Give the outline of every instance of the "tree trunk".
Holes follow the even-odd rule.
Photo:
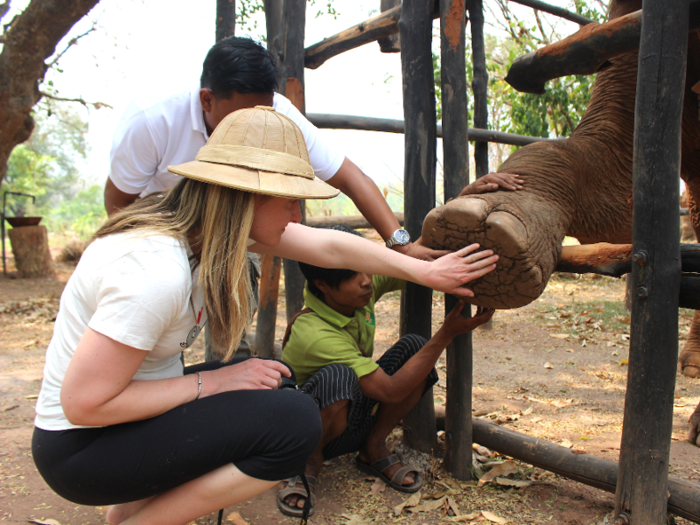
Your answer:
[[[55,271],[48,244],[48,237],[46,227],[38,225],[36,226],[27,226],[9,229],[8,232],[17,270],[21,273],[23,278],[46,277],[55,277]]]
[[[6,172],[8,159],[15,146],[27,140],[33,131],[34,121],[31,115],[32,108],[41,97],[38,87],[44,77],[47,67],[44,61],[53,54],[58,43],[79,19],[83,17],[99,0],[33,0],[22,13],[7,26],[4,35],[3,49],[0,55],[0,184]]]

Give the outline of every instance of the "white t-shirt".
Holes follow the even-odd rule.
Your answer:
[[[205,145],[208,138],[199,95],[199,87],[154,103],[132,102],[125,112],[116,129],[112,144],[110,178],[117,188],[125,193],[142,195],[172,187],[182,178],[167,171],[167,165],[175,165],[194,160],[200,148]],[[275,92],[273,107],[296,123],[303,133],[315,175],[325,181],[334,176],[344,161],[345,156],[333,147],[287,98]]]
[[[191,271],[188,244],[171,237],[159,235],[146,236],[142,233],[126,232],[107,236],[96,240],[87,248],[63,292],[51,342],[48,347],[42,387],[37,403],[35,425],[43,430],[61,430],[83,427],[71,424],[66,418],[60,403],[60,389],[70,360],[87,327],[123,344],[149,352],[134,376],[137,380],[161,379],[180,376],[184,373],[179,354],[193,343],[207,320],[202,289],[197,286],[197,270]]]

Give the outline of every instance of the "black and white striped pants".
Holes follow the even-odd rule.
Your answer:
[[[324,459],[329,459],[360,450],[376,421],[376,415],[379,402],[363,395],[355,372],[347,366],[338,364],[330,364],[320,369],[303,384],[301,390],[315,399],[321,409],[342,400],[349,400],[348,424],[345,432],[326,445],[323,450]],[[427,343],[426,338],[413,334],[407,334],[401,338],[376,361],[387,375],[392,375],[398,370]],[[427,377],[426,391],[438,381],[437,371],[433,368]]]

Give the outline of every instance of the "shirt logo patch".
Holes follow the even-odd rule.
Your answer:
[[[374,312],[366,310],[365,312],[366,316],[365,321],[367,325],[371,326],[375,326],[375,319]]]

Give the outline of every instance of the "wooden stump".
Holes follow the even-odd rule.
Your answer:
[[[38,225],[39,226],[26,226],[13,228],[8,231],[9,236],[17,270],[21,273],[23,278],[44,277],[55,277],[55,270],[49,249],[48,242],[48,237],[46,227]]]

